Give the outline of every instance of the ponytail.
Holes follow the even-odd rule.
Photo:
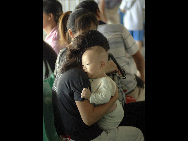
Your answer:
[[[59,19],[59,27],[60,39],[59,40],[60,44],[64,44],[62,43],[67,42],[69,44],[70,43],[70,39],[68,33],[67,26],[67,22],[70,15],[71,11],[67,11],[67,12],[61,15]]]

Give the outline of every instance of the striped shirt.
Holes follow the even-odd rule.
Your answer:
[[[134,89],[136,87],[137,83],[136,78],[135,80],[135,75],[131,72],[130,67],[130,60],[128,56],[127,58],[127,54],[132,55],[134,55],[139,49],[138,45],[136,43],[133,38],[130,34],[129,32],[123,25],[119,24],[103,24],[98,26],[98,31],[102,33],[108,40],[110,48],[109,51],[114,57],[118,63],[124,70],[126,74],[126,79],[122,79],[121,82],[124,86],[127,91],[125,92],[128,93]]]

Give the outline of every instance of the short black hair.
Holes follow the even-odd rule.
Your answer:
[[[107,52],[110,49],[108,40],[107,39],[102,33],[96,30],[91,30],[89,31],[84,33],[78,36],[78,37],[80,41],[78,42],[77,43],[77,49],[85,50],[85,49],[95,46],[99,46],[103,47]]]
[[[46,71],[45,78],[47,78],[49,74],[48,65],[49,65],[51,70],[54,71],[55,69],[55,63],[57,58],[57,54],[56,53],[50,45],[43,40],[43,60],[45,65]]]

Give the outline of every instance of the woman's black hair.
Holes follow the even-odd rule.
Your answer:
[[[95,13],[93,14],[97,15],[97,10],[100,11],[98,5],[95,1],[91,0],[89,0],[85,1],[87,0],[83,1],[77,5],[75,9],[78,9],[83,8],[89,10],[89,11]]]
[[[95,29],[97,29],[98,25],[98,22],[96,16],[91,12],[87,12],[89,13],[86,13],[77,18],[77,20],[75,22],[75,28],[76,32],[79,31],[84,31],[91,30],[91,26],[93,26],[90,24],[93,24]]]
[[[43,39],[43,60],[45,64],[46,71],[45,76],[45,78],[47,78],[49,74],[48,65],[49,64],[51,70],[54,71],[55,69],[55,63],[57,58],[57,54],[56,53],[48,43],[46,43]]]
[[[63,10],[62,5],[59,1],[55,0],[44,0],[43,3],[43,12],[45,12],[47,14],[52,13],[54,15],[54,19],[56,23],[58,23],[59,17],[63,14]]]
[[[78,9],[77,9],[72,13],[71,13],[67,22],[67,29],[71,29],[73,33],[75,33],[80,30],[83,30],[83,32],[85,28],[82,26],[78,27],[77,25],[77,27],[75,26],[79,17],[84,15],[85,14],[86,14],[85,18],[87,17],[87,22],[85,23],[86,20],[83,21],[85,22],[82,22],[82,25],[87,25],[87,27],[90,27],[91,23],[92,22],[96,23],[98,25],[97,19],[96,19],[95,15],[92,15],[94,14],[90,12],[86,9],[82,8]]]
[[[98,23],[96,16],[91,12],[90,12],[86,9],[81,8],[76,10],[72,13],[69,11],[65,12],[59,19],[59,24],[60,38],[60,42],[65,42],[70,43],[71,41],[71,39],[68,34],[68,29],[71,29],[73,34],[74,34],[79,31],[83,31],[90,30],[90,28],[92,24],[96,26],[97,29]]]
[[[82,69],[82,56],[86,49],[91,48],[89,47],[99,46],[103,47],[107,52],[109,49],[109,44],[107,39],[103,34],[96,30],[91,30],[86,32],[85,32],[78,36],[77,37],[75,40],[76,48],[68,50],[66,56],[67,54],[67,60],[65,64],[63,66],[61,70],[61,72],[64,72],[72,68],[76,68],[75,67]]]

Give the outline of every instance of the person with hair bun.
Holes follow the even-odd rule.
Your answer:
[[[61,69],[63,65],[61,64],[65,63],[65,56],[67,49],[71,47],[74,48],[77,43],[76,40],[78,35],[82,34],[85,30],[86,31],[93,29],[96,29],[98,25],[98,22],[96,16],[92,13],[85,9],[81,9],[83,8],[76,10],[73,13],[70,11],[65,12],[59,19],[59,26],[60,40],[59,38],[60,44],[65,42],[69,44],[66,47],[66,48],[61,49],[59,53],[57,58],[56,63],[54,74],[55,76],[59,74],[57,73],[61,74]]]
[[[60,50],[66,46],[67,44],[65,41],[63,44],[59,44],[59,31],[58,26],[59,18],[63,13],[63,11],[62,6],[60,2],[56,0],[46,0],[44,1],[43,2],[43,27],[44,31],[48,34],[47,35],[45,39],[45,43],[46,42],[50,45],[51,45],[54,50],[55,50],[56,54],[58,54]]]
[[[66,137],[70,137],[69,139],[86,141],[93,140],[97,141],[98,140],[104,141],[105,140],[120,140],[124,141],[127,138],[131,138],[127,141],[134,140],[134,141],[138,140],[139,141],[144,140],[142,133],[139,129],[134,127],[127,128],[117,127],[114,131],[107,133],[98,126],[96,122],[104,116],[114,104],[118,98],[118,90],[116,87],[116,93],[112,97],[109,102],[102,105],[96,107],[87,100],[84,100],[81,96],[82,89],[90,87],[90,83],[88,78],[82,68],[82,63],[81,58],[82,54],[87,47],[98,46],[102,46],[106,51],[110,48],[108,42],[105,36],[96,30],[91,29],[97,29],[98,23],[96,16],[92,13],[85,9],[80,8],[76,10],[72,13],[69,11],[65,13],[60,17],[59,26],[62,42],[65,41],[70,45],[67,46],[59,52],[54,73],[56,77],[53,85],[52,92],[52,99],[54,115],[54,122],[56,129],[57,133],[62,141]],[[134,135],[134,137],[131,136]]]

